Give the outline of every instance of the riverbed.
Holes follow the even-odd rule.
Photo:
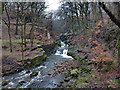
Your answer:
[[[8,83],[1,88],[56,88],[60,87],[60,82],[64,79],[68,72],[68,71],[64,65],[67,61],[68,64],[68,61],[73,61],[73,58],[72,57],[67,55],[68,49],[68,45],[61,41],[61,46],[59,47],[58,48],[54,54],[50,55],[44,63],[39,66],[28,70],[29,69],[26,69],[18,73],[9,75],[8,76],[4,76],[3,78],[3,82],[7,82]],[[61,70],[58,70],[59,69]],[[67,70],[64,70],[65,69]]]

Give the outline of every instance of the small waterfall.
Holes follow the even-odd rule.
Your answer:
[[[55,55],[59,55],[65,58],[72,58],[72,57],[67,55],[68,49],[68,45],[67,45],[63,42],[61,40],[61,47],[59,47],[55,54]]]
[[[68,50],[64,49],[63,52],[64,55],[67,55]]]

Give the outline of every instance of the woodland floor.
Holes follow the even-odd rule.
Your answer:
[[[81,50],[78,50],[78,52],[80,56],[85,56],[86,58],[86,60],[95,62],[96,63],[92,65],[95,67],[92,67],[91,72],[94,72],[94,75],[90,74],[86,76],[88,78],[84,78],[84,76],[84,74],[82,79],[81,74],[79,77],[78,75],[77,81],[75,86],[80,88],[84,87],[91,88],[96,88],[94,87],[101,88],[120,88],[119,86],[120,80],[120,72],[117,64],[117,60],[118,60],[117,56],[115,56],[116,51],[115,44],[116,43],[115,39],[113,40],[109,40],[112,39],[114,37],[118,37],[113,35],[116,34],[113,32],[117,32],[117,28],[112,26],[110,26],[114,28],[106,27],[108,24],[109,26],[108,21],[109,20],[105,20],[101,21],[101,20],[97,22],[96,27],[92,29],[82,33],[81,35],[77,36],[71,37],[72,44],[77,46]],[[108,34],[109,34],[113,37],[108,37],[106,41],[107,33]],[[105,43],[107,42],[108,39],[109,44]],[[82,58],[84,57],[80,57]],[[82,81],[83,79],[83,83]],[[111,62],[113,63],[110,63]]]
[[[3,28],[2,33],[2,61],[1,63],[2,67],[2,71],[3,73],[8,72],[14,71],[15,69],[20,68],[20,62],[18,62],[22,60],[21,46],[21,42],[20,35],[15,35],[14,33],[16,32],[11,31],[12,41],[12,49],[13,49],[12,53],[10,52],[9,47],[9,39],[7,29],[7,27],[3,25],[2,30]],[[31,50],[38,46],[46,45],[50,44],[54,42],[54,39],[53,38],[49,39],[47,38],[46,33],[43,29],[38,28],[36,29],[39,29],[39,32],[36,31],[35,33],[35,37],[33,47],[31,47],[30,39],[27,39],[27,47],[24,48],[24,60],[26,60],[26,59],[34,57],[38,55],[41,56],[39,55],[43,55],[44,51],[42,48],[38,48],[34,50]],[[11,28],[14,29],[15,29],[15,25],[11,25]]]

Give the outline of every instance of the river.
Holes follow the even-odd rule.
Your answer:
[[[58,88],[60,85],[61,80],[63,80],[64,79],[66,74],[65,73],[59,74],[52,76],[49,75],[49,72],[53,71],[53,68],[54,70],[56,64],[66,60],[73,60],[73,58],[72,57],[67,55],[68,49],[68,45],[61,41],[61,46],[59,47],[58,48],[55,54],[50,55],[44,63],[37,67],[29,70],[27,69],[24,70],[18,73],[9,75],[10,76],[5,76],[3,77],[3,81],[9,81],[9,83],[1,88]],[[34,72],[37,72],[37,75],[35,76],[30,75]]]

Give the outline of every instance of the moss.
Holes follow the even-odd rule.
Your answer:
[[[120,48],[120,39],[118,39],[116,45],[117,48]]]
[[[34,72],[36,71],[32,72],[32,74],[30,74],[30,76],[31,78],[38,75],[38,72]]]
[[[78,69],[74,69],[70,71],[70,74],[73,76],[77,76],[79,72],[79,70]]]
[[[87,57],[85,54],[80,60],[81,61],[85,60]],[[86,62],[88,62],[87,60]]]
[[[58,41],[57,41],[53,43],[48,45],[42,45],[42,47],[45,52],[45,54],[50,55],[55,52],[55,49],[58,45]]]
[[[26,51],[30,49],[31,48],[27,47],[23,49],[23,51]],[[21,51],[22,51],[22,50],[21,50]]]
[[[107,60],[106,65],[114,65],[112,64],[116,61],[108,61]]]
[[[8,84],[10,82],[8,81],[3,81],[2,84],[2,86],[4,86]]]
[[[71,56],[76,60],[80,60],[80,57],[76,55],[76,57],[73,53],[72,55],[69,56]]]
[[[101,81],[105,80],[103,79],[105,78],[100,78],[100,77],[96,80]]]
[[[58,39],[55,43],[56,45],[61,46],[61,41],[59,40]]]
[[[99,71],[105,73],[107,72],[111,69],[108,68],[104,68]]]
[[[0,72],[0,76],[4,75],[2,74],[4,73]]]
[[[68,49],[71,50],[76,50],[78,48],[74,45],[70,45]]]
[[[120,85],[120,78],[118,79],[113,79],[111,80],[115,83],[119,83]]]
[[[15,88],[19,88],[23,85],[18,84],[18,86],[17,84]]]
[[[28,58],[27,60],[24,60],[24,67],[29,67],[27,68],[37,66],[41,64],[42,64],[42,62],[46,60],[47,56],[47,55],[38,56],[38,55],[32,58]]]
[[[64,81],[67,82],[71,79],[70,75],[69,77],[65,77]]]
[[[91,71],[91,68],[85,66],[81,68],[81,72],[83,73],[87,73]]]
[[[89,80],[88,77],[79,77],[77,81],[76,82],[76,86],[77,88],[81,88],[85,87],[85,84],[87,84]]]
[[[120,57],[120,35],[119,38],[117,41],[116,45],[117,51],[117,55],[119,59]],[[120,64],[120,61],[117,62]]]

